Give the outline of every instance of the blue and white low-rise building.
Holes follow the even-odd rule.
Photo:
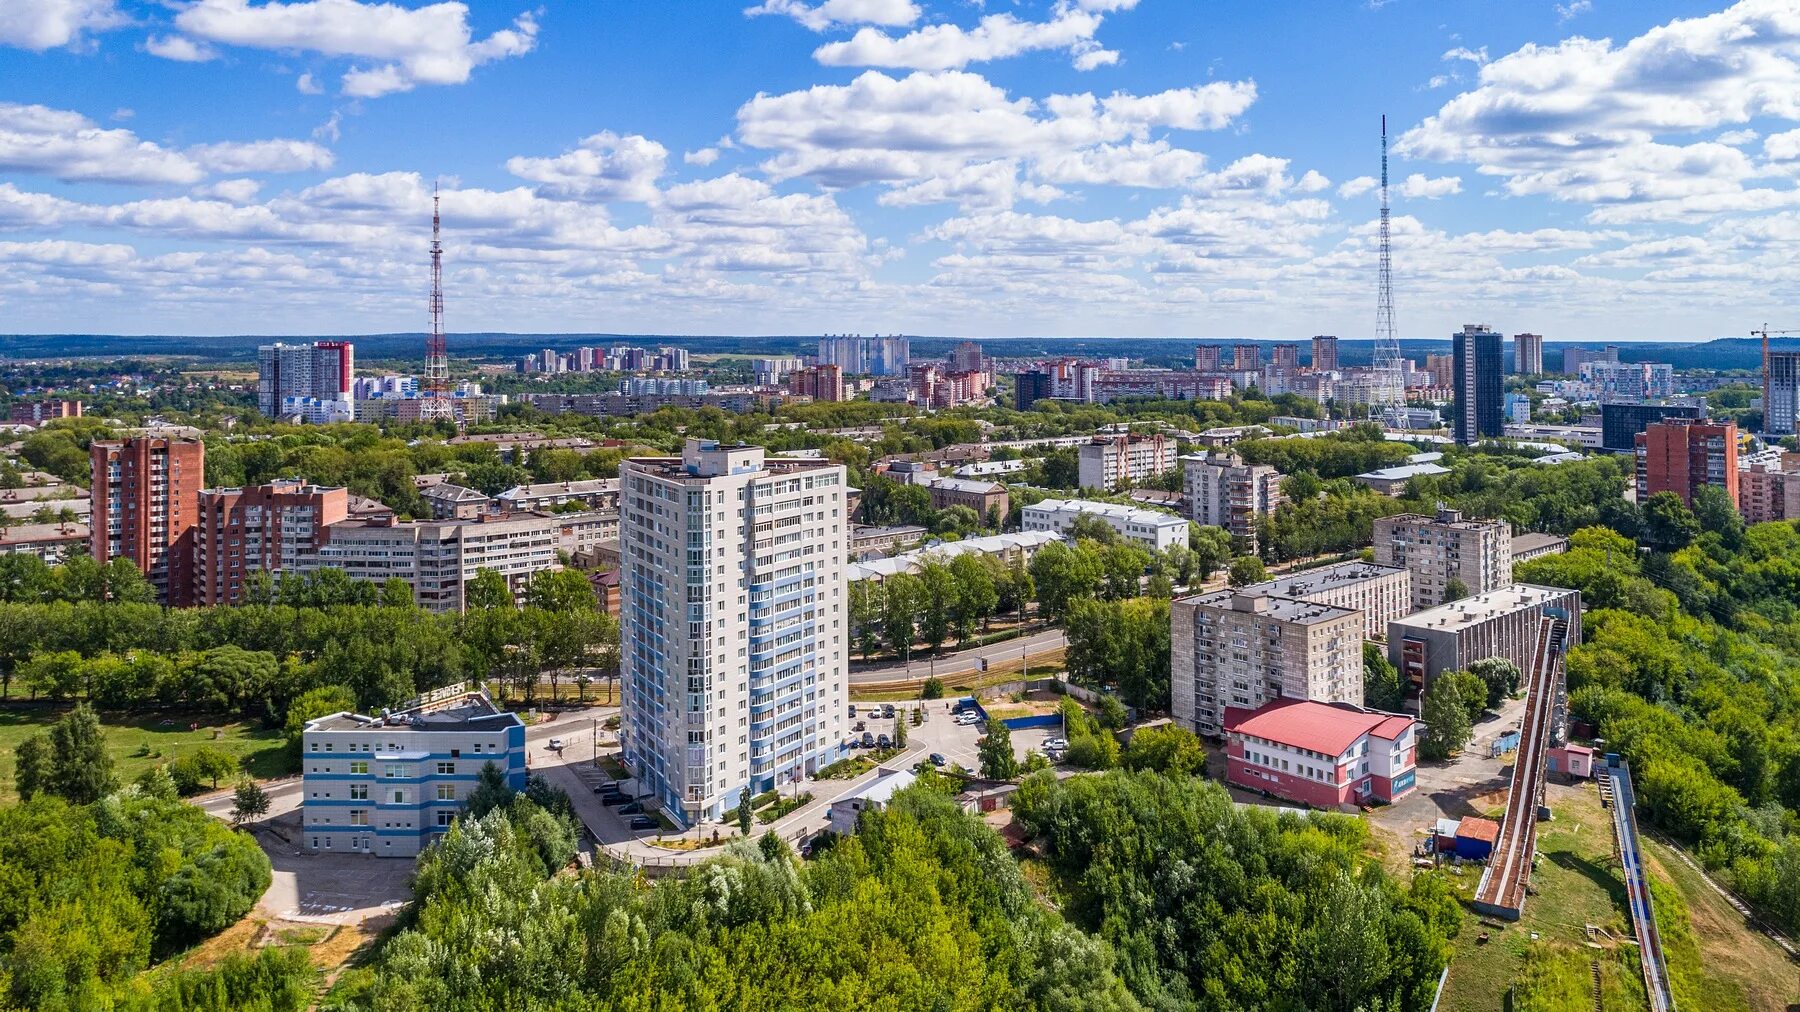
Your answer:
[[[516,714],[498,709],[484,693],[459,686],[425,695],[409,708],[372,717],[344,711],[308,721],[303,733],[303,773],[302,846],[310,853],[363,853],[386,857],[415,857],[453,823],[487,763],[495,763],[513,789],[524,789],[526,777],[525,726]]]

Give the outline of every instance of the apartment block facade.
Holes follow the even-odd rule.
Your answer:
[[[1124,483],[1135,484],[1175,468],[1176,442],[1160,434],[1142,435],[1098,436],[1078,447],[1078,477],[1081,487],[1110,490]]]
[[[1792,435],[1797,431],[1796,424],[1800,416],[1800,351],[1771,351],[1767,354],[1764,373],[1764,431],[1771,435]]]
[[[352,379],[354,368],[354,348],[348,341],[321,341],[302,345],[277,343],[258,347],[258,408],[264,415],[272,418],[293,413],[322,417],[331,421],[351,421],[353,416]]]
[[[190,603],[204,606],[241,603],[245,577],[256,572],[276,573],[297,569],[318,550],[326,526],[348,519],[348,493],[344,487],[326,488],[295,480],[282,480],[256,487],[201,490],[192,550]]]
[[[1237,588],[1238,593],[1282,597],[1339,607],[1360,612],[1364,619],[1364,638],[1376,640],[1385,636],[1390,622],[1412,612],[1410,573],[1403,568],[1352,561],[1287,574],[1277,579]]]
[[[843,379],[843,371],[838,365],[825,363],[812,367],[797,369],[787,375],[787,391],[793,395],[809,397],[816,401],[837,402],[845,400],[845,387]]]
[[[1160,552],[1171,547],[1188,545],[1188,522],[1180,517],[1159,511],[1084,500],[1047,499],[1023,508],[1021,512],[1021,529],[1027,531],[1053,531],[1066,537],[1078,517],[1089,516],[1104,522],[1122,537],[1150,550]]]
[[[559,525],[555,517],[523,513],[502,518],[400,522],[391,517],[347,520],[325,527],[325,539],[312,556],[300,558],[297,572],[336,567],[353,579],[379,583],[397,576],[412,588],[417,605],[436,612],[460,612],[466,608],[465,587],[483,569],[492,569],[504,576],[515,595],[521,593],[532,574],[556,568]]]
[[[420,704],[388,715],[366,716],[344,711],[307,722],[302,735],[303,780],[301,843],[306,852],[369,854],[382,857],[415,857],[447,830],[477,786],[482,768],[491,761],[502,771],[510,788],[523,789],[526,779],[525,725],[517,715],[497,709],[483,693],[454,689],[426,695]]]
[[[1522,375],[1538,375],[1544,372],[1543,346],[1544,340],[1542,335],[1527,333],[1513,334],[1514,352],[1514,373]]]
[[[196,440],[139,437],[124,441],[95,441],[90,444],[90,556],[102,566],[115,557],[129,558],[156,589],[160,602],[173,605],[186,605],[191,585],[187,544],[198,518],[200,492],[204,479],[204,444]]]
[[[1172,714],[1179,725],[1215,739],[1223,734],[1227,707],[1254,709],[1276,699],[1305,699],[1361,705],[1363,615],[1354,610],[1289,598],[1224,590],[1171,602],[1171,678]]]
[[[1458,443],[1468,446],[1484,438],[1499,437],[1503,432],[1501,335],[1480,324],[1468,324],[1460,333],[1453,335],[1453,385],[1455,400],[1454,436]]]
[[[1254,553],[1257,548],[1257,520],[1274,511],[1283,500],[1280,490],[1281,474],[1270,465],[1248,465],[1236,453],[1192,454],[1182,457],[1190,516],[1196,523],[1221,527],[1232,535],[1234,545],[1241,553]]]
[[[1795,507],[1800,505],[1800,454],[1786,452],[1777,460],[1754,463],[1739,472],[1739,509],[1746,523],[1754,524],[1800,517]]]
[[[747,789],[754,795],[810,776],[843,755],[845,705],[848,701],[846,559],[851,527],[845,501],[847,478],[844,467],[823,460],[770,458],[761,447],[689,439],[680,458],[631,458],[622,465],[621,564],[622,739],[624,758],[641,785],[673,819],[687,825],[719,819]]]
[[[1440,506],[1435,515],[1405,514],[1376,519],[1373,524],[1374,560],[1379,565],[1408,569],[1414,610],[1422,610],[1442,604],[1451,579],[1460,581],[1466,594],[1477,595],[1512,583],[1512,527],[1504,520],[1464,520],[1461,511]]]
[[[1310,368],[1320,371],[1336,371],[1339,367],[1338,340],[1336,336],[1328,335],[1320,335],[1312,337]]]
[[[1723,489],[1735,504],[1739,500],[1738,431],[1735,422],[1710,422],[1694,420],[1669,419],[1649,425],[1634,437],[1637,501],[1641,504],[1657,493],[1667,491],[1675,493],[1690,507],[1698,490],[1709,485]]]

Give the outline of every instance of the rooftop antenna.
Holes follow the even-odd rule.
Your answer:
[[[1377,399],[1382,408],[1404,405],[1404,376],[1395,327],[1391,264],[1391,241],[1386,118],[1384,113],[1381,118],[1381,159],[1379,237],[1378,306],[1372,364],[1377,373],[1378,390]]]
[[[455,413],[448,395],[448,374],[447,353],[443,319],[442,258],[440,200],[437,186],[434,182],[431,250],[431,290],[429,300],[430,328],[427,340],[424,380],[425,395],[420,404],[420,421],[454,420]]]

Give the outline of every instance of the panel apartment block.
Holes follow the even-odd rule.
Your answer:
[[[303,789],[301,843],[306,852],[371,854],[383,857],[414,857],[447,830],[476,786],[483,766],[494,762],[513,789],[524,789],[526,778],[525,726],[516,714],[498,710],[483,693],[445,693],[446,698],[377,717],[341,712],[308,722],[303,732]]]
[[[1188,522],[1180,517],[1159,511],[1085,500],[1047,499],[1022,509],[1021,528],[1026,531],[1052,531],[1066,536],[1080,516],[1090,516],[1104,522],[1122,537],[1153,551],[1162,551],[1171,547],[1188,545]]]
[[[1503,520],[1464,520],[1461,511],[1440,507],[1435,515],[1405,514],[1376,519],[1373,524],[1374,560],[1379,565],[1404,568],[1409,570],[1414,611],[1442,605],[1450,580],[1460,580],[1467,595],[1480,594],[1512,583],[1511,525]]]
[[[1252,554],[1257,550],[1257,520],[1274,511],[1283,500],[1280,490],[1281,474],[1270,465],[1247,465],[1237,453],[1206,453],[1182,456],[1190,516],[1196,523],[1221,527],[1232,536],[1235,548],[1241,553]]]
[[[823,460],[769,458],[761,447],[689,439],[680,458],[633,458],[622,464],[621,549],[622,740],[625,759],[642,786],[672,818],[689,825],[719,818],[747,788],[753,794],[788,785],[842,757],[847,684],[846,556],[851,526],[845,502],[847,476],[844,467]]]
[[[90,556],[102,566],[115,556],[130,559],[154,586],[162,603],[186,605],[191,585],[187,541],[198,519],[199,494],[204,480],[204,444],[196,440],[139,437],[124,441],[94,441],[90,446],[91,483]]]
[[[353,579],[379,583],[390,578],[401,578],[412,588],[418,605],[436,612],[461,612],[465,607],[465,586],[483,569],[492,569],[504,576],[516,596],[533,574],[555,568],[559,524],[555,517],[534,514],[514,515],[503,518],[405,522],[387,516],[348,520],[327,526],[324,541],[312,557],[300,559],[299,571],[337,567]]]
[[[1291,598],[1358,611],[1364,616],[1364,638],[1376,640],[1385,636],[1390,622],[1412,612],[1410,573],[1402,568],[1350,561],[1288,574],[1277,579],[1237,588],[1238,593]]]
[[[1253,709],[1280,697],[1362,705],[1362,613],[1350,609],[1287,598],[1225,590],[1172,601],[1171,671],[1172,715],[1181,726],[1214,738],[1223,734],[1226,707]]]
[[[1081,488],[1111,490],[1123,483],[1135,484],[1175,468],[1176,442],[1160,434],[1146,436],[1140,435],[1098,436],[1078,447],[1078,476]]]
[[[1723,489],[1735,504],[1739,498],[1738,431],[1735,422],[1716,423],[1671,419],[1651,424],[1634,438],[1637,501],[1641,504],[1657,493],[1667,491],[1675,493],[1690,507],[1699,489],[1709,485]]]

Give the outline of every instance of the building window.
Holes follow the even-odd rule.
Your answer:
[[[366,775],[369,771],[369,765],[367,761],[352,761],[349,765],[350,767],[349,772],[354,775]]]
[[[351,810],[349,814],[349,824],[355,826],[365,826],[369,825],[369,816],[367,810]]]
[[[441,801],[452,801],[456,799],[455,788],[453,784],[439,784],[437,787],[437,799]]]
[[[406,767],[394,764],[390,764],[385,767],[384,776],[390,778],[402,778],[406,776]]]
[[[401,804],[405,803],[405,795],[403,791],[399,790],[392,791],[392,803],[397,804]]]
[[[349,795],[352,800],[366,800],[368,797],[368,785],[364,784],[351,785]]]
[[[448,811],[438,811],[436,814],[436,825],[439,827],[448,827],[454,819],[456,813]]]
[[[456,764],[453,762],[438,762],[436,766],[437,774],[442,775],[454,775],[456,771]]]

